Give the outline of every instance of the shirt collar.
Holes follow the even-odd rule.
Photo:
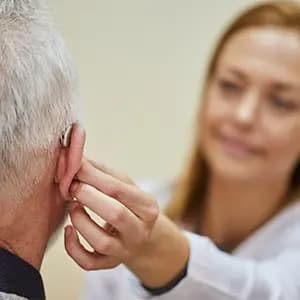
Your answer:
[[[30,299],[39,300],[45,299],[45,295],[44,288],[41,276],[38,270],[19,257],[4,249],[0,247],[0,291],[11,294],[15,294],[22,297]]]

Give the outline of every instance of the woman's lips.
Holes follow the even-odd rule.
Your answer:
[[[222,136],[221,139],[222,146],[224,151],[231,156],[242,159],[248,158],[252,156],[257,154],[258,152],[255,148],[242,141],[239,139],[231,137],[226,136]]]

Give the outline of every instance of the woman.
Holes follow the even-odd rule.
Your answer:
[[[85,161],[76,178],[83,183],[72,185],[71,193],[81,202],[72,206],[70,213],[73,225],[66,228],[66,248],[70,256],[85,269],[94,270],[114,267],[121,263],[122,265],[112,270],[89,273],[84,299],[149,299],[157,294],[156,299],[262,299],[266,300],[277,299],[295,300],[300,298],[300,208],[299,197],[300,175],[299,161],[300,151],[300,5],[294,2],[276,1],[258,5],[243,13],[226,31],[217,46],[209,66],[198,117],[195,144],[188,165],[165,210],[169,219],[157,213],[153,199],[140,190],[126,177],[96,164]],[[82,205],[89,207],[107,221],[106,231],[97,226],[84,212]],[[92,254],[81,247],[76,237],[76,230],[82,234],[96,251]]]

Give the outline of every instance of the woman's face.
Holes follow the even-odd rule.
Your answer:
[[[268,180],[285,179],[290,175],[299,159],[300,155],[300,36],[295,32],[283,29],[269,28],[253,28],[243,30],[231,37],[223,49],[218,61],[216,69],[207,90],[204,108],[203,140],[204,154],[212,172],[219,176],[244,180]]]

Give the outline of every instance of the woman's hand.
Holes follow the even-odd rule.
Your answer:
[[[70,214],[72,225],[65,227],[65,247],[67,252],[73,259],[76,263],[86,270],[91,270],[111,268],[123,262],[129,261],[138,256],[139,251],[148,243],[152,230],[159,213],[157,204],[151,196],[141,190],[125,175],[120,174],[98,163],[92,161],[84,160],[82,166],[77,174],[77,180],[72,183],[70,190],[72,197],[77,200],[72,202],[70,206]],[[84,207],[88,208],[107,222],[103,228],[91,219]],[[81,244],[78,237],[79,232],[95,251],[93,252],[87,251]]]
[[[70,206],[70,214],[72,225],[65,227],[65,247],[67,252],[79,266],[86,270],[97,270],[111,268],[123,263],[146,285],[150,287],[159,287],[164,285],[174,278],[188,261],[189,253],[189,243],[187,239],[175,224],[159,212],[157,204],[151,196],[141,190],[126,176],[111,170],[96,162],[84,160],[75,180],[71,186],[70,193],[75,200]],[[107,222],[103,228],[91,219],[86,211],[85,206]],[[87,251],[81,244],[78,237],[78,231],[94,250],[93,252]]]

